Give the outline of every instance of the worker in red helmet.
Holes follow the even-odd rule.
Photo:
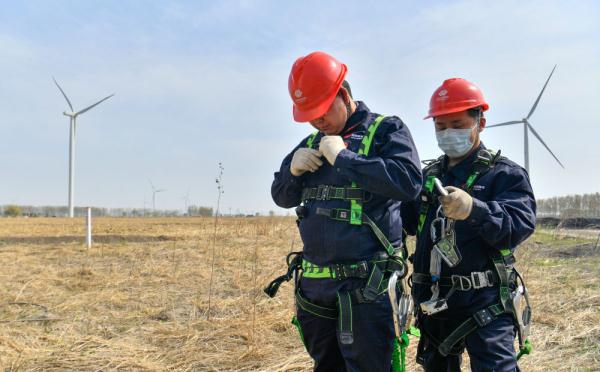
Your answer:
[[[395,269],[406,274],[406,266],[402,252],[402,222],[400,218],[400,202],[412,200],[419,194],[422,182],[419,159],[410,133],[406,125],[396,116],[385,116],[371,112],[364,102],[354,100],[346,78],[347,66],[325,52],[315,52],[296,59],[289,76],[288,88],[293,104],[293,118],[299,122],[308,122],[316,131],[304,139],[285,157],[272,185],[272,196],[276,204],[285,208],[295,207],[304,250],[288,256],[289,273],[272,282],[265,291],[273,297],[281,281],[290,279],[295,271],[297,279],[295,291],[297,313],[294,322],[300,330],[306,349],[315,362],[314,371],[390,371],[394,345],[394,329],[391,306],[387,294],[387,279]]]
[[[402,205],[402,218],[406,232],[410,235],[416,235],[416,248],[413,258],[412,291],[417,313],[417,324],[421,331],[416,360],[428,371],[461,371],[461,354],[467,348],[472,371],[518,371],[517,356],[513,346],[516,333],[519,337],[521,355],[529,350],[527,338],[531,313],[525,284],[515,268],[514,250],[534,232],[536,204],[527,173],[522,167],[484,146],[479,137],[487,124],[483,113],[489,108],[479,88],[469,81],[459,78],[445,80],[431,96],[429,112],[425,119],[432,118],[438,145],[444,154],[435,160],[427,161],[423,171],[424,185],[419,199]]]

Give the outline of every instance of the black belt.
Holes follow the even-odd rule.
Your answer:
[[[302,189],[302,201],[311,200],[328,200],[332,199],[347,200],[363,200],[365,193],[362,189],[354,187],[338,187],[327,185],[319,185],[318,187]]]
[[[484,272],[472,272],[468,275],[453,275],[449,277],[441,277],[438,281],[440,286],[452,287],[456,285],[456,290],[463,291],[475,290],[483,288],[492,287],[500,282],[496,273],[490,269]],[[431,279],[431,275],[416,272],[412,274],[412,284],[419,284],[430,285],[435,283]]]

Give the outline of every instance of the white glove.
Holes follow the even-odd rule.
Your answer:
[[[468,193],[461,189],[451,186],[444,187],[450,193],[446,196],[440,196],[439,200],[442,205],[445,216],[454,220],[464,220],[468,218],[471,213],[473,204],[473,198]]]
[[[326,136],[322,137],[320,144],[319,149],[323,155],[324,155],[328,162],[332,165],[334,164],[337,157],[341,150],[345,149],[346,147],[341,136],[333,135],[331,136]]]
[[[299,176],[306,172],[306,171],[315,172],[323,163],[320,158],[322,155],[320,151],[314,149],[306,148],[299,148],[294,154],[290,166],[290,170],[291,174],[295,176]]]

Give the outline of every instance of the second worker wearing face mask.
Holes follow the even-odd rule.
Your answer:
[[[489,108],[479,88],[464,79],[447,79],[432,95],[428,118],[433,118],[438,145],[445,154],[429,163],[423,171],[424,185],[420,198],[410,203],[403,203],[401,208],[403,225],[408,234],[417,236],[416,249],[413,258],[412,294],[417,308],[417,324],[421,331],[416,361],[428,371],[460,371],[461,355],[465,348],[469,353],[472,371],[518,371],[513,343],[515,339],[515,318],[511,312],[510,296],[515,293],[516,283],[513,252],[519,244],[533,233],[535,225],[535,200],[527,173],[522,167],[493,151],[486,149],[480,139],[480,133],[484,130],[486,122],[483,112]],[[440,205],[446,217],[455,221],[455,245],[462,258],[456,266],[435,262],[431,229]],[[446,187],[449,195],[440,197],[434,193],[433,177],[439,178]],[[444,306],[426,306],[439,301],[444,302]],[[439,272],[436,276],[436,264]]]

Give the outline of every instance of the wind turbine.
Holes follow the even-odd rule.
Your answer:
[[[181,198],[184,200],[185,204],[185,208],[184,213],[188,213],[188,207],[190,199],[189,196],[190,192],[190,188],[188,188],[187,193]]]
[[[155,199],[156,193],[163,192],[167,190],[165,189],[156,189],[150,179],[148,179],[152,189],[152,197],[153,215],[155,211]]]
[[[75,146],[76,126],[76,120],[78,116],[88,111],[114,95],[112,94],[89,106],[79,111],[75,112],[69,99],[54,77],[52,79],[64,97],[68,104],[70,111],[65,111],[62,113],[70,118],[70,131],[69,154],[69,193],[68,197],[69,217],[74,218],[74,167],[75,155],[74,151]]]
[[[506,126],[510,125],[523,123],[524,131],[524,164],[527,171],[529,174],[529,148],[528,131],[531,130],[532,134],[536,137],[554,158],[564,170],[564,166],[538,134],[530,123],[529,120],[533,114],[549,81],[553,74],[557,66],[555,65],[551,72],[542,89],[539,95],[533,105],[530,111],[526,117],[520,120],[514,121],[510,121],[492,125],[487,126],[487,128],[502,126]]]

